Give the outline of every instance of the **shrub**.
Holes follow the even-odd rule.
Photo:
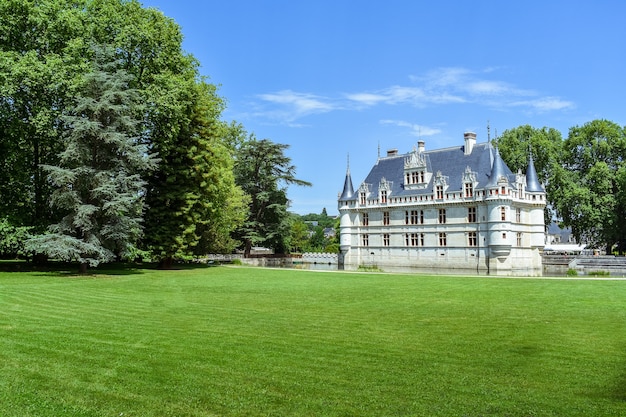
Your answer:
[[[570,268],[570,270],[569,268],[566,274],[568,276],[577,276],[578,274],[578,272],[574,269]]]
[[[590,271],[588,274],[588,275],[593,276],[598,276],[596,277],[605,276],[610,276],[610,272],[609,271],[605,271],[599,270],[601,271]]]
[[[7,218],[0,219],[0,257],[5,258],[16,258],[20,256],[26,256],[25,243],[31,236],[30,232],[31,228],[30,227],[16,226],[12,225]]]

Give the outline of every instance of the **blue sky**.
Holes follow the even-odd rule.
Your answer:
[[[320,213],[325,207],[329,214],[337,214],[337,196],[343,185],[349,155],[353,184],[358,188],[379,155],[394,147],[401,153],[409,152],[421,138],[429,149],[462,145],[464,131],[476,131],[478,143],[487,141],[487,124],[491,125],[491,136],[522,125],[557,128],[566,138],[569,128],[600,118],[626,125],[626,2],[619,0],[510,2],[506,1],[334,0],[143,0],[142,5],[159,9],[181,26],[185,39],[182,47],[201,61],[201,73],[220,86],[220,93],[228,102],[222,118],[239,122],[258,137],[290,145],[287,154],[297,168],[297,177],[314,183],[312,187],[289,187],[291,211],[301,214]]]

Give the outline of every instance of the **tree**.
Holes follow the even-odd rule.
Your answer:
[[[236,244],[230,238],[230,232],[242,223],[247,213],[246,206],[247,201],[241,189],[235,185],[232,156],[224,138],[229,134],[229,127],[218,119],[223,107],[223,100],[217,95],[215,86],[188,78],[181,78],[177,82],[179,88],[169,90],[173,97],[162,97],[163,106],[159,108],[163,111],[172,109],[179,117],[173,134],[160,136],[153,144],[161,159],[158,171],[150,179],[147,201],[149,208],[146,214],[147,231],[145,243],[164,269],[170,267],[174,259],[211,252],[230,252]],[[163,128],[156,126],[159,131]]]
[[[529,152],[533,157],[534,163],[540,182],[547,184],[556,165],[560,164],[563,140],[560,132],[556,129],[544,127],[540,129],[534,128],[529,125],[524,125],[513,129],[507,130],[497,140],[497,144],[500,155],[510,169],[514,172],[520,170],[524,172],[528,165]]]
[[[235,169],[236,182],[251,198],[249,206],[249,215],[243,226],[238,229],[235,235],[244,243],[245,256],[249,256],[252,246],[263,244],[273,249],[278,253],[283,253],[287,250],[290,227],[290,217],[288,211],[288,201],[286,191],[287,186],[291,184],[310,187],[311,183],[295,178],[295,166],[291,165],[291,159],[284,154],[289,145],[274,143],[268,139],[258,140],[252,135],[250,139],[243,143],[236,154]]]
[[[147,153],[146,147],[138,142],[139,123],[133,116],[137,111],[139,95],[136,90],[129,88],[130,77],[112,57],[111,50],[98,48],[93,72],[86,75],[80,96],[70,114],[62,118],[66,127],[64,150],[60,155],[58,165],[47,165],[43,167],[48,174],[48,179],[55,188],[51,200],[52,204],[66,214],[61,221],[50,227],[50,233],[35,238],[30,241],[30,248],[54,258],[70,261],[79,261],[82,273],[90,266],[96,266],[127,254],[139,238],[141,231],[144,185],[142,174],[154,167],[154,161]]]
[[[83,76],[92,69],[90,61],[93,57],[92,45],[112,45],[115,49],[116,57],[131,76],[128,86],[137,89],[146,105],[140,118],[145,119],[145,128],[141,133],[141,140],[151,148],[156,141],[169,138],[179,120],[185,116],[177,103],[164,103],[163,98],[175,98],[179,79],[195,79],[198,75],[198,62],[190,55],[182,52],[182,34],[179,26],[156,9],[142,7],[137,0],[5,0],[0,3],[0,118],[0,168],[3,174],[0,178],[0,216],[8,217],[14,225],[35,225],[41,230],[60,219],[60,214],[47,205],[53,190],[42,165],[57,165],[64,145],[62,114],[72,106]]]
[[[75,44],[71,40],[76,39],[83,28],[78,7],[72,7],[73,2],[62,0],[43,0],[35,2],[20,0],[7,0],[0,3],[0,107],[0,127],[3,133],[0,139],[0,166],[3,174],[0,178],[0,215],[8,216],[14,224],[35,225],[42,231],[51,221],[59,219],[48,205],[52,189],[42,168],[43,164],[56,164],[61,150],[61,115],[63,110],[71,104],[77,88],[76,75],[86,71],[85,59],[80,56],[70,56]]]
[[[551,182],[551,198],[558,215],[562,220],[563,225],[571,228],[576,239],[595,247],[604,246],[609,254],[616,243],[620,249],[625,247],[626,225],[625,213],[626,209],[626,134],[625,129],[610,121],[604,120],[594,120],[582,126],[572,127],[564,144],[563,165],[556,170]]]
[[[308,241],[308,226],[302,220],[298,219],[293,220],[290,235],[290,248],[289,248],[291,252],[302,252],[304,249]]]
[[[514,172],[520,171],[525,173],[529,160],[529,152],[532,156],[539,180],[546,187],[547,199],[550,204],[546,206],[544,219],[547,227],[553,222],[553,187],[552,177],[561,165],[563,140],[560,132],[556,129],[544,127],[540,129],[534,128],[529,125],[524,125],[513,129],[507,130],[497,140],[497,144],[500,155],[510,169]]]

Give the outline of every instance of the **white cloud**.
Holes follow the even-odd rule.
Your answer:
[[[543,112],[563,110],[571,109],[575,107],[574,103],[570,101],[563,100],[557,97],[545,97],[537,99],[522,101],[518,101],[510,103],[511,106],[516,106],[527,107],[539,112]]]
[[[410,134],[414,136],[420,137],[427,136],[432,136],[441,133],[440,129],[422,125],[411,123],[406,121],[385,119],[380,121],[381,124],[388,124],[397,126],[402,127],[406,127],[410,129]]]
[[[334,97],[325,97],[309,93],[296,92],[290,89],[258,95],[262,102],[256,116],[267,118],[293,126],[303,126],[293,122],[308,115],[324,113],[337,110],[357,110],[385,105],[406,105],[423,108],[435,105],[460,104],[464,103],[498,109],[515,107],[537,112],[544,112],[566,110],[574,107],[574,103],[557,97],[545,96],[532,90],[520,88],[512,84],[495,78],[499,69],[495,66],[481,71],[475,71],[459,67],[445,67],[431,70],[422,75],[408,77],[412,83],[408,85],[394,85],[381,89],[348,93]]]
[[[287,122],[291,122],[304,116],[312,114],[329,112],[336,108],[334,104],[329,99],[319,96],[307,93],[301,93],[290,90],[284,90],[273,93],[260,94],[258,97],[267,103],[276,105],[279,107],[269,110],[264,110],[266,106],[262,106],[261,111],[257,112],[257,115],[262,115]]]

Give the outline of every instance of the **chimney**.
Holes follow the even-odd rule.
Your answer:
[[[423,140],[419,140],[418,143],[418,149],[419,153],[423,153],[425,150],[425,142]]]
[[[399,155],[398,154],[398,149],[394,149],[396,148],[387,150],[387,157],[391,157]]]
[[[476,142],[476,133],[470,132],[465,132],[464,135],[465,146],[464,147],[464,154],[467,155],[471,154],[474,146]]]

